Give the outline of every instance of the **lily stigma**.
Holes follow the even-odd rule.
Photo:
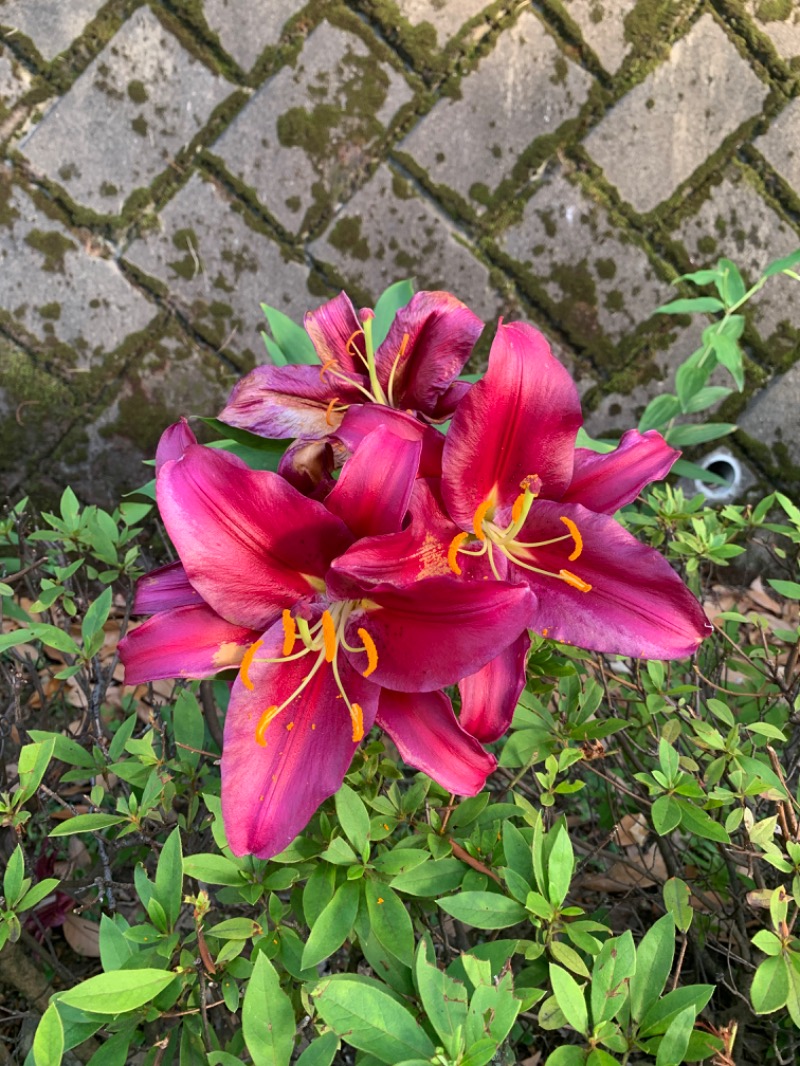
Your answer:
[[[511,564],[540,575],[556,578],[584,593],[592,591],[592,585],[568,569],[562,567],[557,573],[536,566],[520,557],[538,548],[570,540],[573,546],[566,560],[573,563],[581,556],[583,549],[583,538],[575,521],[567,516],[559,516],[559,520],[565,525],[567,532],[561,536],[538,541],[521,541],[517,539],[526,521],[541,486],[541,479],[536,475],[530,475],[521,482],[522,493],[517,496],[512,506],[510,523],[506,527],[498,526],[494,520],[496,509],[496,495],[494,491],[476,509],[473,519],[473,533],[462,531],[453,538],[448,549],[447,560],[450,568],[458,577],[463,573],[456,557],[461,554],[477,557],[486,555],[493,574],[497,580],[502,580],[494,556],[495,550],[505,556]],[[472,534],[481,545],[477,549],[463,546],[471,541]]]
[[[339,697],[343,699],[352,722],[352,741],[357,744],[364,736],[364,715],[360,704],[349,699],[342,680],[338,664],[339,646],[354,654],[362,652],[367,655],[367,665],[361,674],[367,679],[378,666],[378,653],[374,642],[365,628],[359,626],[357,633],[363,643],[359,645],[351,645],[344,636],[345,626],[354,609],[365,606],[361,601],[338,601],[323,611],[319,619],[310,626],[305,618],[293,616],[289,609],[283,609],[281,621],[284,633],[282,656],[275,658],[256,657],[264,642],[261,638],[248,648],[241,663],[240,676],[243,686],[252,693],[256,687],[248,674],[253,663],[282,664],[316,654],[316,659],[305,677],[290,695],[279,704],[270,705],[262,713],[255,728],[255,741],[262,747],[267,747],[267,730],[273,720],[301,696],[324,663],[330,664]],[[285,727],[290,731],[295,726],[291,720]],[[302,646],[299,651],[293,650],[298,640]]]

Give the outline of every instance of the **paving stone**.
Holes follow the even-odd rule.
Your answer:
[[[95,250],[84,248],[65,226],[48,215],[20,187],[0,185],[0,270],[3,298],[1,315],[6,318],[12,329],[22,329],[42,343],[51,347],[59,342],[69,345],[78,353],[72,369],[82,371],[94,366],[105,354],[117,348],[129,335],[144,329],[155,316],[155,309],[123,276],[114,261],[100,257]]]
[[[11,111],[16,101],[29,89],[32,78],[30,74],[21,64],[17,62],[9,51],[0,46],[0,121]]]
[[[618,365],[617,343],[652,315],[652,311],[669,297],[669,286],[658,277],[644,252],[610,221],[606,211],[574,185],[559,171],[555,171],[526,204],[521,221],[507,230],[497,241],[504,252],[522,265],[530,288],[551,305],[551,314],[572,340],[596,359]]]
[[[772,461],[767,460],[764,465],[776,468],[771,471],[781,481],[789,476],[788,463],[794,464],[794,481],[800,477],[800,439],[797,432],[798,411],[800,411],[800,363],[797,363],[785,373],[778,376],[753,400],[738,421],[740,429],[757,442],[770,448],[774,457]],[[759,456],[762,463],[765,457]]]
[[[564,121],[576,115],[587,96],[592,77],[561,54],[556,43],[533,13],[526,10],[512,28],[501,35],[492,52],[479,63],[477,69],[459,83],[459,99],[442,99],[400,145],[401,150],[409,153],[435,183],[453,188],[465,198],[482,199],[509,175],[521,152],[538,137],[555,133]]]
[[[0,0],[0,25],[10,26],[30,38],[43,58],[49,61],[69,47],[107,0]]]
[[[260,302],[277,307],[298,322],[306,311],[320,304],[325,296],[311,294],[308,287],[309,271],[305,266],[285,258],[279,246],[247,222],[243,205],[231,202],[214,184],[195,175],[161,212],[161,228],[130,245],[124,259],[166,284],[173,297],[196,328],[213,343],[243,357],[246,362],[263,361],[264,349],[259,331],[265,327]]]
[[[210,28],[217,33],[223,47],[243,69],[249,70],[267,46],[277,43],[284,25],[291,15],[295,13],[300,5],[297,0],[271,0],[266,4],[251,3],[240,0],[204,0],[204,14]]]
[[[562,0],[565,11],[578,26],[585,41],[591,48],[609,73],[615,73],[632,47],[631,42],[627,39],[624,19],[636,6],[638,0],[573,0]]]
[[[500,307],[500,298],[491,284],[487,268],[474,257],[430,203],[415,193],[409,184],[382,165],[371,180],[342,210],[323,237],[311,243],[308,249],[317,260],[333,265],[350,284],[357,286],[374,301],[387,286],[398,280],[415,277],[417,289],[442,289],[452,292],[484,320],[493,319]]]
[[[782,177],[796,190],[800,191],[800,99],[795,99],[773,120],[768,132],[755,140],[754,145]]]
[[[800,55],[800,8],[790,0],[779,9],[773,4],[764,4],[763,0],[746,0],[746,8],[754,18],[756,24],[772,41],[778,54],[785,59],[791,59]],[[777,17],[766,18],[765,13],[771,16],[777,13]]]
[[[64,187],[73,199],[102,214],[117,214],[133,190],[147,186],[198,133],[215,107],[230,93],[232,86],[183,49],[174,36],[167,32],[147,7],[137,10],[59,102],[47,114],[20,147],[33,166]]]
[[[668,198],[743,122],[758,112],[768,91],[710,15],[704,15],[686,36],[674,45],[669,59],[656,68],[644,81],[626,94],[585,141],[585,148],[622,195],[638,212],[649,211]]]
[[[754,281],[768,263],[795,250],[800,243],[797,233],[768,206],[757,191],[736,168],[729,168],[723,181],[712,188],[709,196],[696,213],[681,224],[675,235],[688,251],[692,269],[713,265],[722,256],[732,259],[750,282]],[[770,279],[762,291],[747,304],[746,314],[764,342],[767,358],[777,362],[796,350],[800,334],[800,305],[798,301],[798,283],[783,275]]]
[[[448,3],[441,0],[395,0],[401,15],[416,27],[426,22],[433,28],[437,42],[440,46],[455,35],[462,25],[488,6],[488,0],[459,0]]]
[[[320,210],[349,192],[356,174],[370,159],[374,145],[400,107],[411,99],[412,93],[402,76],[385,62],[378,61],[361,38],[324,21],[309,37],[295,66],[283,68],[276,76],[267,81],[212,149],[225,163],[230,172],[254,190],[255,195],[281,225],[294,233],[307,226],[310,208]]]

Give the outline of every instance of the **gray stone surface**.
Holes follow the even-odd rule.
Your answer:
[[[277,244],[249,224],[242,204],[235,204],[212,183],[195,175],[162,212],[160,229],[131,244],[123,257],[142,271],[164,282],[184,314],[214,345],[241,356],[244,364],[264,360],[264,348],[259,331],[265,327],[260,302],[271,304],[296,320],[325,298],[308,291],[309,270],[304,265],[287,259]]]
[[[780,469],[787,460],[800,468],[800,437],[797,430],[800,407],[800,362],[796,364],[785,373],[780,375],[757,396],[739,420],[740,429],[758,442],[771,448],[778,468],[777,474],[785,476],[789,472]]]
[[[116,263],[102,256],[100,247],[82,244],[81,239],[43,210],[19,187],[0,187],[4,222],[0,227],[0,276],[2,280],[2,314],[12,331],[31,335],[49,349],[61,342],[74,348],[72,371],[79,373],[96,365],[133,333],[143,330],[155,316],[156,308],[123,277]]]
[[[696,214],[682,223],[676,234],[688,250],[692,269],[713,264],[723,255],[734,260],[751,284],[769,262],[793,251],[800,245],[800,236],[766,204],[744,173],[731,167],[722,182],[713,189]],[[800,284],[784,276],[776,276],[748,303],[748,317],[761,336],[772,359],[777,359],[796,348],[800,333]]]
[[[626,36],[624,17],[635,8],[637,0],[573,0],[562,0],[565,10],[578,26],[585,41],[593,50],[606,70],[612,73],[618,69],[631,49],[631,43]]]
[[[0,46],[0,121],[4,118],[18,100],[28,89],[32,80],[29,72],[19,63],[15,61],[13,55],[6,49]]]
[[[440,0],[397,0],[400,12],[412,25],[417,26],[426,23],[433,27],[438,44],[443,44],[458,32],[462,25],[488,6],[490,0],[452,0],[448,2]]]
[[[754,141],[754,145],[788,184],[796,188],[800,186],[800,100],[795,99],[774,119],[767,133]]]
[[[214,108],[231,92],[232,86],[183,49],[175,37],[165,29],[148,8],[141,8],[129,19],[76,82],[67,96],[57,103],[20,146],[35,168],[63,186],[74,200],[102,214],[117,214],[132,191],[149,185],[202,128]]]
[[[403,278],[414,278],[418,289],[446,289],[468,303],[473,311],[485,320],[495,317],[500,307],[499,296],[491,284],[487,268],[476,259],[437,212],[404,181],[385,167],[381,167],[366,186],[342,210],[323,237],[311,243],[309,250],[316,260],[333,265],[344,278],[374,299],[390,284]]]
[[[499,241],[500,247],[525,268],[530,284],[550,301],[554,318],[577,344],[586,348],[591,356],[593,349],[602,344],[610,351],[617,342],[649,317],[654,309],[670,297],[669,286],[658,277],[646,255],[624,232],[613,225],[604,209],[590,199],[560,171],[555,171],[526,204],[521,222],[509,228]]]
[[[0,0],[0,25],[11,27],[30,38],[43,58],[49,61],[69,47],[104,4],[105,0]]]
[[[367,165],[376,142],[399,108],[411,99],[411,90],[401,75],[387,63],[379,62],[359,36],[324,22],[310,35],[294,67],[285,67],[262,87],[212,149],[236,177],[253,189],[259,201],[284,228],[295,233],[308,223],[308,211],[314,206],[319,212],[351,192],[355,176]]]
[[[211,0],[204,0],[203,11],[210,28],[218,34],[221,44],[243,69],[249,71],[266,47],[277,43],[285,23],[298,9],[298,0]]]
[[[475,184],[491,191],[510,173],[521,152],[538,137],[555,132],[564,121],[576,115],[588,93],[591,77],[559,52],[558,47],[537,16],[526,9],[513,27],[501,35],[493,51],[460,83],[458,98],[441,100],[400,145],[401,150],[409,153],[436,184],[446,184],[469,200]]]
[[[770,38],[778,54],[785,59],[790,59],[800,55],[800,6],[793,0],[789,4],[784,13],[784,17],[765,19],[761,13],[764,8],[762,0],[746,0],[746,8],[753,17],[757,27]]]
[[[684,38],[674,45],[669,60],[655,69],[646,79],[627,94],[585,140],[585,148],[603,169],[606,177],[638,212],[648,212],[670,196],[745,120],[758,113],[768,91],[710,14],[704,15]]]

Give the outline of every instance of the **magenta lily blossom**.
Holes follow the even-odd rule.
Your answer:
[[[376,720],[395,740],[404,757],[459,795],[479,792],[496,761],[456,719],[449,701],[439,690],[481,670],[492,657],[517,640],[533,607],[530,589],[507,582],[464,583],[445,573],[403,588],[374,569],[366,576],[348,558],[362,540],[389,540],[401,530],[416,480],[422,442],[400,438],[384,426],[369,433],[347,462],[324,504],[303,495],[275,473],[251,470],[233,456],[197,445],[173,431],[157,476],[157,503],[182,563],[143,579],[136,605],[158,612],[121,642],[120,650],[129,682],[162,676],[209,676],[226,667],[238,666],[226,721],[222,764],[224,820],[233,853],[269,857],[286,848],[323,800],[339,788],[357,745]]]

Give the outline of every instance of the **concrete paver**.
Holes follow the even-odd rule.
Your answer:
[[[32,79],[30,73],[19,63],[15,61],[12,54],[0,45],[0,122],[10,112],[16,102],[29,88]]]
[[[794,188],[800,188],[800,100],[796,99],[789,103],[773,122],[767,133],[756,139],[754,145],[787,183]]]
[[[204,0],[203,11],[210,28],[218,34],[222,46],[244,70],[250,70],[266,47],[276,44],[286,21],[298,10],[298,0],[271,0],[267,3],[253,3],[240,0]]]
[[[595,53],[606,70],[611,73],[616,72],[633,46],[626,33],[625,18],[636,6],[637,0],[605,0],[601,3],[596,0],[562,0],[565,12],[579,27],[584,40]]]
[[[368,183],[339,214],[323,237],[310,244],[309,251],[316,260],[333,265],[346,282],[360,289],[372,303],[389,284],[404,278],[415,277],[417,289],[444,289],[452,292],[469,305],[474,312],[487,321],[497,314],[501,301],[491,283],[488,268],[479,262],[436,211],[402,178],[383,165]]]
[[[758,394],[738,421],[741,431],[752,439],[756,446],[757,457],[769,474],[781,481],[791,472],[786,468],[792,463],[796,472],[800,472],[800,437],[797,432],[798,414],[800,410],[800,364],[796,364],[785,373],[777,377],[768,387]]]
[[[81,33],[86,25],[99,11],[106,0],[35,0],[0,0],[0,25],[8,26],[30,38],[43,58],[49,61],[68,48]]]
[[[245,366],[264,359],[264,348],[259,331],[264,328],[261,301],[276,307],[297,320],[325,297],[309,292],[307,266],[287,259],[278,245],[248,222],[244,207],[232,203],[212,182],[195,175],[161,212],[161,227],[130,245],[123,258],[166,285],[175,303],[212,344],[240,356]]]
[[[510,173],[521,152],[537,138],[556,132],[563,122],[576,115],[587,96],[592,77],[561,54],[553,37],[546,31],[538,17],[526,9],[513,27],[501,35],[489,56],[481,60],[476,70],[460,81],[457,99],[442,99],[399,146],[425,170],[432,182],[452,188],[476,206]]]
[[[73,200],[101,214],[118,214],[133,190],[146,187],[198,133],[216,106],[231,92],[232,86],[187,52],[147,8],[140,8],[122,27],[64,97],[46,115],[19,147],[34,167],[65,188]]]
[[[489,0],[460,0],[456,3],[443,3],[439,0],[399,0],[398,7],[402,16],[416,27],[426,23],[434,30],[437,43],[442,45],[457,33],[463,24],[477,15],[488,6]]]
[[[638,212],[648,212],[665,200],[747,119],[758,113],[768,90],[744,60],[711,15],[707,14],[674,46],[669,60],[655,69],[644,81],[629,92],[584,141],[587,152],[603,169],[606,177]]]
[[[753,17],[757,27],[770,38],[776,50],[781,57],[788,60],[800,55],[800,8],[790,0],[779,7],[775,5],[765,5],[762,0],[746,0],[746,8]]]
[[[368,162],[372,148],[400,107],[411,99],[412,92],[400,73],[385,62],[380,62],[359,36],[324,21],[309,37],[295,65],[284,68],[263,86],[211,150],[223,160],[230,173],[251,188],[260,202],[284,228],[294,233],[314,222],[310,215],[324,210],[349,192],[356,174]]]

